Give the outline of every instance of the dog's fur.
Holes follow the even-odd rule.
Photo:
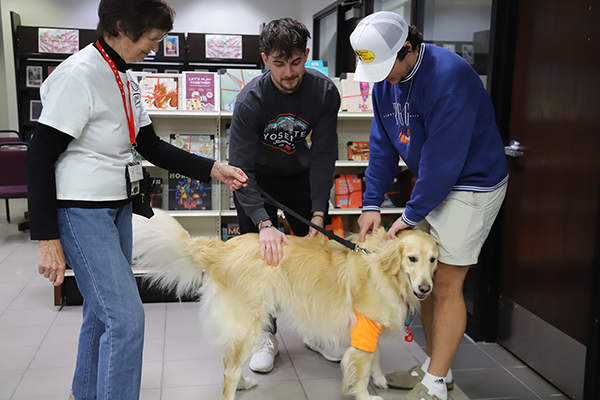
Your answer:
[[[270,313],[285,318],[302,334],[325,341],[348,342],[351,328],[356,323],[355,310],[387,328],[403,328],[407,311],[416,311],[420,298],[429,294],[433,286],[432,277],[437,265],[438,249],[432,237],[418,230],[407,230],[393,240],[388,240],[385,230],[381,228],[359,245],[375,252],[369,255],[352,251],[325,237],[311,238],[288,237],[291,245],[284,245],[284,254],[279,266],[274,266],[261,259],[257,234],[247,234],[226,241],[201,237],[191,238],[176,220],[160,210],[156,210],[152,220],[134,216],[134,257],[139,257],[139,263],[152,269],[151,279],[164,289],[174,290],[180,297],[200,290],[202,319],[214,342],[225,348],[223,400],[234,400],[236,389],[247,389],[255,386],[257,381],[241,377],[242,368],[257,344]],[[370,374],[377,386],[386,388],[387,384],[379,365],[380,355],[349,347],[342,360],[344,393],[354,394],[357,400],[380,399],[369,395],[367,388]]]

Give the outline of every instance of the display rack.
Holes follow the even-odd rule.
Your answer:
[[[39,86],[28,84],[28,72],[35,68],[40,69],[40,84],[46,79],[54,68],[72,54],[66,53],[57,53],[41,52],[39,46],[40,30],[49,29],[69,30],[78,32],[78,51],[97,40],[96,29],[80,29],[52,27],[26,26],[20,24],[20,17],[17,13],[11,12],[14,27],[15,67],[16,72],[19,131],[23,138],[28,142],[36,126],[36,116],[41,109]],[[240,59],[225,59],[207,58],[204,48],[205,33],[187,33],[169,32],[169,36],[177,37],[179,44],[177,55],[166,55],[164,49],[164,42],[160,42],[156,54],[148,57],[142,62],[131,64],[132,70],[137,71],[173,72],[194,71],[199,69],[216,72],[223,68],[250,68],[261,69],[262,63],[258,46],[258,35],[236,35],[242,37],[243,52],[244,56]],[[32,116],[32,109],[35,115]]]

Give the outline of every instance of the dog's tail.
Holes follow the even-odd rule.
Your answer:
[[[149,268],[148,280],[163,290],[172,291],[179,297],[197,292],[201,285],[204,267],[199,259],[193,257],[191,250],[192,246],[197,249],[208,243],[210,239],[206,238],[191,238],[187,231],[172,217],[165,211],[158,209],[154,209],[155,215],[150,219],[134,215],[133,222],[133,258],[135,263],[143,268]]]

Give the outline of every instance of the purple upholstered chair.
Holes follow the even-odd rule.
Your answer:
[[[5,199],[7,221],[10,223],[10,218],[9,199],[20,198],[27,198],[26,172],[25,157],[28,145],[19,138],[7,137],[0,137],[0,197]],[[27,229],[26,225],[22,226]],[[21,230],[21,223],[19,229]]]

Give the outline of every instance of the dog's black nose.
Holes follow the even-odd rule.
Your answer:
[[[419,285],[419,290],[422,294],[426,294],[430,292],[431,288],[432,287],[428,284],[421,284],[423,285]]]

